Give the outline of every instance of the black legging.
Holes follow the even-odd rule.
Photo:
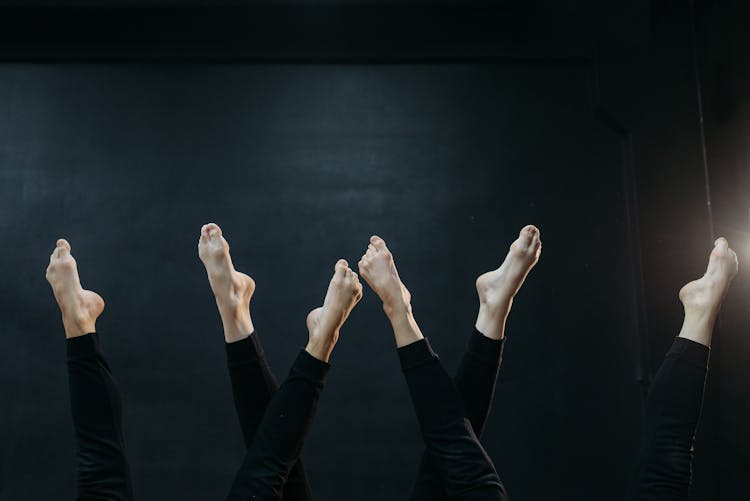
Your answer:
[[[466,415],[476,436],[481,437],[490,409],[494,394],[497,377],[502,359],[504,340],[492,340],[474,329],[469,338],[467,347],[454,379],[455,385],[462,398]],[[421,460],[415,484],[410,497],[411,501],[447,501],[449,498],[433,457],[426,450]],[[508,497],[503,488],[503,495]]]
[[[688,497],[691,482],[694,439],[700,417],[710,349],[706,346],[677,336],[665,358],[652,384],[647,400],[642,443],[634,499],[638,501],[685,501]]]
[[[448,499],[459,501],[506,501],[507,495],[491,460],[479,442],[470,422],[460,393],[426,340],[421,340],[398,349],[400,361],[412,399],[429,457],[417,485],[423,485],[426,479],[433,478],[431,486],[425,487],[425,491],[430,489],[437,490],[437,486],[441,484]],[[484,417],[492,395],[483,402],[469,398],[476,406],[474,410],[484,408]],[[494,376],[491,384],[494,386]]]
[[[133,500],[133,493],[130,469],[125,452],[122,425],[122,407],[121,398],[101,350],[97,333],[92,333],[83,336],[67,339],[66,344],[70,399],[77,446],[78,475],[77,488],[77,499],[82,501],[95,500]]]
[[[243,422],[243,431],[247,443],[251,443],[253,434],[257,428],[268,401],[273,394],[276,385],[256,333],[244,340],[227,345],[228,360],[238,414]],[[477,434],[481,433],[490,408],[502,354],[503,342],[489,339],[475,330],[470,337],[467,349],[455,378],[455,384],[463,399],[466,415],[473,429]],[[499,480],[476,477],[482,473],[474,461],[486,465],[489,460],[482,450],[478,456],[473,454],[477,445],[469,444],[468,463],[457,466],[472,469],[468,478],[448,479],[452,499],[485,499],[487,489],[500,491],[502,496],[507,496]],[[429,453],[425,452],[412,496],[413,500],[435,500],[448,499],[443,473],[440,469],[440,463]],[[300,468],[295,476],[298,462],[289,477],[288,482],[284,489],[284,500],[308,499],[312,497],[304,471]],[[458,436],[454,436],[456,430],[449,430],[443,437],[449,447],[466,448],[460,444],[467,438],[461,434],[467,429],[462,426]],[[410,350],[401,349],[400,354],[408,363],[409,355],[403,355]],[[424,389],[416,383],[415,391],[421,395]],[[451,463],[448,468],[451,473],[456,474],[455,465]],[[429,411],[438,414],[445,411],[437,408]]]
[[[330,366],[326,363],[318,360],[302,349],[293,365],[287,378],[273,395],[266,406],[239,471],[236,476],[228,498],[231,501],[246,501],[251,499],[261,501],[274,501],[282,499],[285,485],[292,469],[297,462],[316,410],[318,400],[325,383],[325,378]],[[309,491],[308,486],[304,485],[302,492]]]
[[[237,408],[248,448],[229,495],[229,500],[280,500],[292,501],[309,499],[309,487],[303,470],[297,461],[330,366],[301,351],[291,369],[288,377],[272,396],[269,389],[276,385],[259,349],[252,343],[257,339],[247,339],[246,346],[228,347],[230,370]],[[121,398],[99,345],[98,335],[94,333],[66,340],[67,348],[70,398],[77,443],[78,473],[78,501],[133,501],[133,493],[130,468],[126,458],[122,427],[122,407]],[[256,410],[249,407],[258,403]]]
[[[276,392],[279,386],[265,358],[263,349],[257,334],[257,332],[240,341],[226,344],[227,359],[235,406],[240,422],[246,448],[250,448],[267,406]],[[300,459],[293,466],[284,485],[282,498],[286,501],[311,501],[313,498],[306,473]]]

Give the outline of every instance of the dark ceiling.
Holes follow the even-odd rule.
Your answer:
[[[451,59],[513,57],[588,57],[595,42],[619,46],[640,45],[647,37],[651,4],[645,0],[609,2],[536,0],[527,2],[432,1],[295,0],[269,3],[256,0],[231,0],[204,2],[177,0],[113,0],[107,3],[69,0],[40,0],[34,1],[0,0],[0,59],[186,58],[343,59]]]

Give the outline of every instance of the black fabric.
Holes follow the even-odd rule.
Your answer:
[[[278,500],[282,498],[284,486],[292,468],[297,461],[316,410],[318,400],[324,386],[329,364],[318,360],[302,350],[293,364],[288,377],[281,385],[268,403],[236,477],[228,497],[230,501],[246,501],[250,499],[261,501]]]
[[[677,337],[667,354],[652,384],[647,400],[642,442],[634,498],[638,501],[682,501],[688,498],[692,473],[693,443],[700,417],[710,349],[703,345],[683,338]]]
[[[467,347],[454,379],[455,384],[462,398],[467,417],[477,437],[481,437],[489,412],[494,394],[497,377],[501,363],[504,344],[504,340],[498,340],[490,339],[475,329],[469,338]],[[445,501],[449,499],[442,483],[442,479],[436,467],[434,460],[426,450],[421,459],[415,483],[410,496],[411,501]]]
[[[122,401],[114,380],[101,350],[98,335],[91,333],[83,336],[67,339],[66,344],[70,399],[77,446],[77,499],[82,501],[95,500],[119,501],[133,499],[131,474],[125,451],[122,422]]]
[[[231,343],[226,343],[226,353],[235,406],[240,423],[246,449],[250,448],[267,406],[279,386],[265,358],[262,347],[256,331],[245,339]],[[306,473],[300,460],[295,463],[284,486],[282,499],[286,501],[311,501],[313,497]]]
[[[425,339],[398,349],[399,357],[421,429],[427,452],[432,457],[432,465],[437,473],[449,499],[458,501],[469,500],[507,500],[507,495],[491,460],[479,442],[469,421],[460,393]],[[486,408],[487,404],[476,407]]]

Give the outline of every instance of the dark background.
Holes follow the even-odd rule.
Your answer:
[[[56,237],[70,239],[84,286],[102,293],[108,305],[97,326],[125,399],[126,432],[138,499],[222,499],[243,454],[224,363],[220,322],[195,247],[201,223],[216,221],[225,229],[236,265],[259,283],[251,310],[272,366],[281,377],[306,339],[304,315],[320,303],[337,257],[356,263],[372,232],[387,238],[411,293],[416,316],[450,371],[455,369],[476,313],[474,277],[496,265],[522,225],[532,222],[542,228],[543,256],[514,305],[495,406],[483,439],[514,499],[625,499],[638,447],[643,392],[681,323],[678,287],[702,273],[714,235],[726,235],[740,254],[741,270],[725,307],[713,353],[702,426],[698,437],[693,500],[744,500],[741,484],[749,465],[747,358],[748,275],[741,262],[750,258],[750,179],[747,9],[742,2],[527,2],[520,7],[508,2],[314,2],[260,3],[115,2],[107,9],[78,2],[4,2],[0,10],[0,224],[5,243],[0,260],[0,396],[0,500],[73,499],[74,457],[61,322],[43,274]],[[303,456],[318,499],[388,500],[406,498],[422,449],[388,325],[373,294],[367,289],[334,352],[332,373]]]

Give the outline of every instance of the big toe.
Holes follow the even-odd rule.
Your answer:
[[[711,253],[706,273],[707,276],[725,276],[730,280],[738,272],[738,262],[736,254],[730,247],[726,238],[720,237],[715,242],[715,246]]]
[[[67,240],[63,239],[58,239],[56,243],[56,247],[53,253],[54,256],[60,258],[70,253],[71,247]]]
[[[341,278],[345,277],[348,269],[348,262],[344,259],[339,259],[336,263],[334,268],[335,272],[335,276]]]
[[[714,247],[711,252],[708,269],[711,270],[716,267],[720,265],[726,258],[730,258],[733,253],[726,238],[721,237],[715,240]]]
[[[222,236],[222,231],[220,227],[215,223],[206,223],[201,229],[201,235],[207,237],[205,238],[211,239]]]
[[[539,237],[539,231],[537,227],[533,225],[527,225],[520,230],[519,237],[520,240],[527,245],[531,245],[533,241]]]
[[[376,235],[373,235],[370,239],[370,243],[374,246],[376,250],[380,251],[381,250],[386,250],[387,248],[385,241],[380,237]]]

